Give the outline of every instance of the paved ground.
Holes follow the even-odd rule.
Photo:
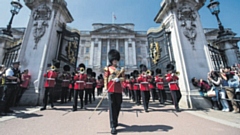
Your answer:
[[[145,113],[142,106],[137,106],[125,98],[122,105],[122,110],[119,117],[118,135],[157,135],[161,134],[178,135],[203,135],[207,134],[216,135],[240,135],[240,114],[235,114],[211,110],[194,110],[184,109],[179,114],[172,110],[173,106],[171,105],[162,106],[155,102],[151,102],[150,105],[149,113]],[[72,103],[62,104],[55,103],[56,109],[49,108],[45,111],[39,111],[39,107],[19,107],[13,109],[18,110],[16,114],[11,116],[5,116],[0,119],[0,133],[8,135],[59,135],[96,135],[100,134],[105,135],[109,135],[110,133],[108,113],[107,104],[107,100],[104,100],[103,103],[96,113],[89,119],[98,101],[96,101],[92,104],[88,106],[86,110],[84,109],[73,112],[71,110]]]

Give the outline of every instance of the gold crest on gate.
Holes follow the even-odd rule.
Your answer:
[[[155,43],[151,43],[150,46],[150,57],[151,57],[154,64],[158,63],[157,62],[160,58],[160,47],[158,43],[159,42],[153,42]]]

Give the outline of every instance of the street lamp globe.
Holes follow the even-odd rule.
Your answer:
[[[219,5],[220,3],[218,1],[210,0],[210,4],[207,6],[212,14],[214,15],[219,14],[220,10]]]
[[[19,12],[22,7],[21,2],[20,4],[19,0],[12,0],[11,5],[12,5],[11,12],[13,14],[18,14]]]

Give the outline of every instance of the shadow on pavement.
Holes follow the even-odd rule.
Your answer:
[[[173,127],[165,125],[127,125],[119,123],[119,127],[125,127],[117,130],[119,131],[117,132],[121,132],[119,133],[124,132],[152,132],[161,131],[168,132],[168,131],[173,129]]]

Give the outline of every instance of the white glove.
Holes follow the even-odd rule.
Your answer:
[[[171,76],[174,76],[174,73],[172,73]]]
[[[121,81],[120,80],[119,78],[115,78],[113,79],[112,80],[112,81],[117,82]]]

